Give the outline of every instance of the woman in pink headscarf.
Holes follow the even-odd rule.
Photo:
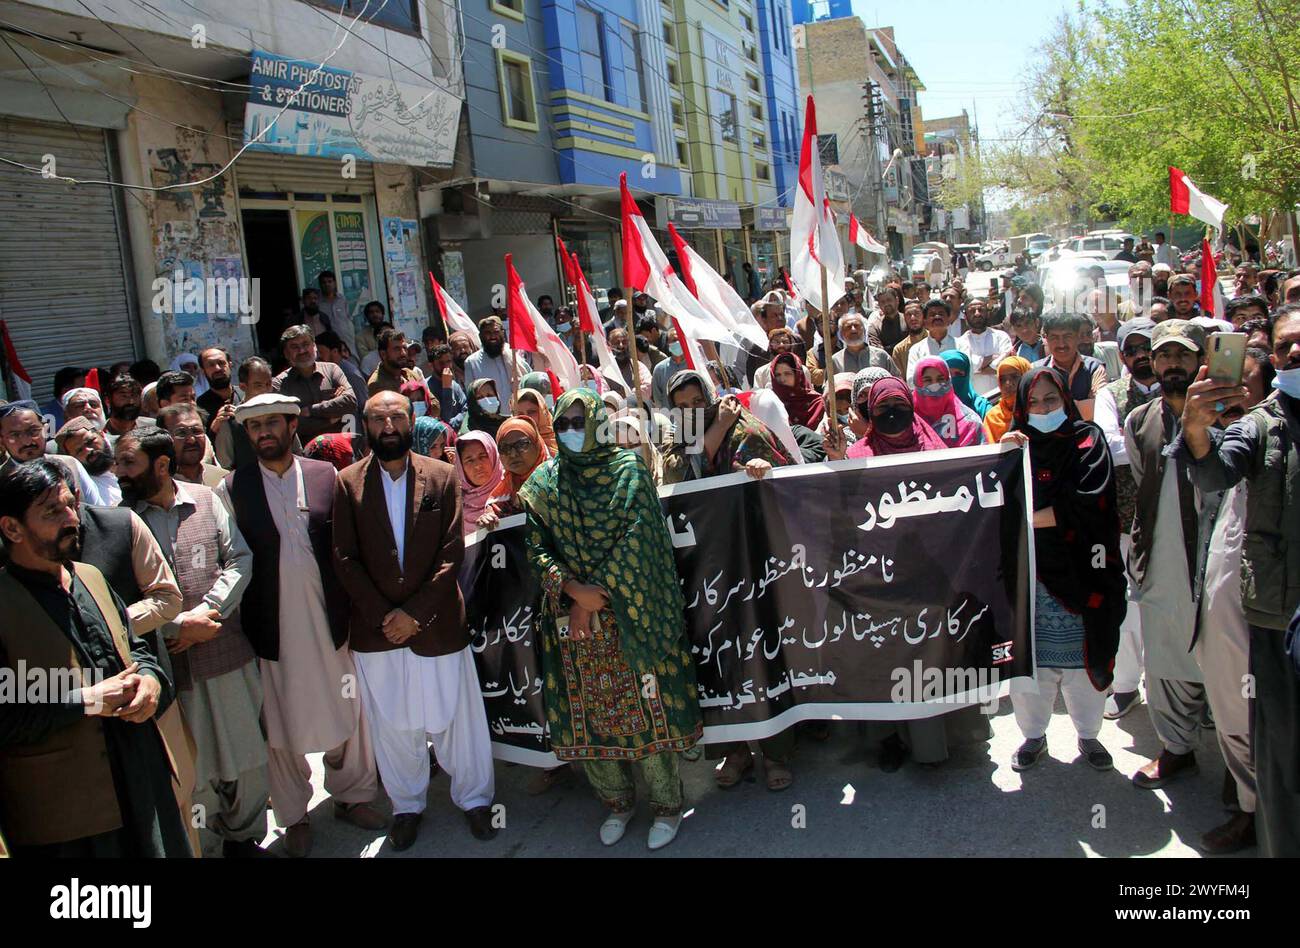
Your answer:
[[[950,368],[942,358],[928,357],[919,361],[914,372],[913,402],[916,415],[930,426],[948,449],[985,443],[985,438],[982,422],[978,414],[961,402],[954,391]]]
[[[895,377],[878,380],[869,388],[863,401],[854,407],[860,417],[868,423],[866,434],[850,446],[847,452],[848,459],[945,449],[945,445],[928,423],[916,414],[911,395],[905,382]]]
[[[505,473],[495,441],[490,434],[480,431],[471,431],[459,436],[456,446],[456,465],[462,488],[463,535],[468,536],[480,527],[480,518],[485,520],[482,526],[490,528],[496,522],[496,513],[491,504],[492,500],[509,496],[509,485],[503,485]]]

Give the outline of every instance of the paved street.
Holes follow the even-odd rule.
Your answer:
[[[1100,738],[1115,757],[1116,771],[1100,774],[1078,760],[1070,720],[1059,703],[1049,731],[1049,754],[1024,775],[1011,771],[1010,758],[1022,740],[1006,698],[994,720],[993,743],[962,748],[940,769],[907,764],[896,774],[881,773],[853,723],[834,723],[829,743],[802,742],[794,761],[795,785],[776,795],[755,782],[726,793],[715,789],[708,760],[683,764],[690,813],[676,841],[656,856],[983,856],[1062,857],[1198,856],[1192,844],[1201,833],[1227,819],[1219,802],[1224,769],[1213,732],[1203,732],[1198,756],[1201,772],[1160,792],[1139,791],[1130,784],[1129,776],[1159,748],[1144,704],[1120,722],[1106,722]],[[429,805],[417,844],[401,856],[650,856],[644,840],[650,822],[643,805],[623,841],[608,851],[596,839],[604,811],[579,777],[541,797],[529,797],[525,789],[533,770],[497,762],[497,798],[506,808],[506,828],[490,843],[476,841],[448,797],[448,778],[441,774],[431,785]],[[314,760],[314,856],[390,856],[383,837],[336,822],[323,792],[319,759]],[[792,827],[794,806],[805,807],[806,829]],[[1105,828],[1093,828],[1097,806],[1104,807]]]

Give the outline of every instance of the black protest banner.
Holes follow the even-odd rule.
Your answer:
[[[685,618],[696,666],[707,743],[762,739],[806,719],[895,720],[922,718],[992,699],[1011,678],[1032,676],[1032,545],[1024,450],[994,446],[777,469],[760,482],[742,473],[664,488],[660,495],[687,606]],[[461,577],[472,641],[497,757],[524,763],[549,764],[537,623],[540,588],[526,561],[522,515],[470,540]]]

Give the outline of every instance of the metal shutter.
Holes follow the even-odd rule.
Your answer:
[[[356,161],[355,178],[343,178],[342,173],[342,162],[338,159],[280,155],[248,149],[235,163],[236,181],[240,191],[317,193],[326,194],[375,194],[373,166],[370,162]]]
[[[0,163],[0,315],[10,328],[18,356],[33,380],[33,395],[43,402],[52,396],[53,373],[62,366],[105,367],[119,360],[135,360],[136,352],[119,235],[116,189],[101,185],[75,186]],[[112,180],[106,134],[103,130],[0,116],[0,154],[30,166],[41,167],[46,153],[56,157],[56,173],[82,179]]]

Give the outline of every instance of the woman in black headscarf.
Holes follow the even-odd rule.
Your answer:
[[[1026,739],[1014,757],[1013,770],[1031,768],[1046,748],[1045,731],[1059,689],[1078,733],[1080,753],[1099,771],[1113,768],[1111,757],[1098,740],[1106,691],[1112,680],[1120,626],[1126,612],[1126,581],[1119,545],[1120,530],[1111,457],[1101,428],[1082,419],[1068,391],[1049,367],[1036,367],[1023,376],[1018,390],[1012,428],[1002,439],[1028,446],[1032,479],[1036,573],[1035,608],[1035,644],[1039,694],[1011,694],[1017,721]]]

